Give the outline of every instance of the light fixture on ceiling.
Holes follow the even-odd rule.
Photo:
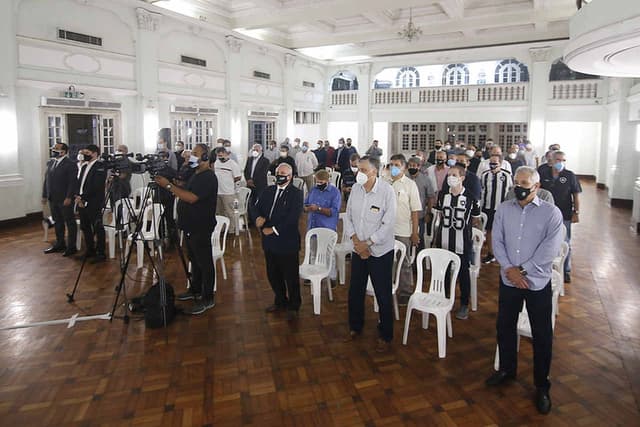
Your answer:
[[[422,35],[422,31],[419,27],[415,26],[412,20],[412,8],[410,8],[410,17],[408,22],[405,28],[398,32],[398,35],[410,42],[417,39]]]

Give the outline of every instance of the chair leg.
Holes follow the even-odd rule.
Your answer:
[[[331,284],[331,280],[328,276],[326,279],[327,283],[327,287],[328,293],[329,301],[333,301],[333,298]]]
[[[321,310],[321,280],[315,279],[311,279],[311,285],[313,297],[313,307],[315,315],[319,315]]]
[[[452,326],[451,312],[450,311],[446,313],[448,314],[447,315],[446,319],[447,323],[447,329],[448,335],[451,339],[453,337]]]
[[[395,316],[396,320],[399,320],[399,309],[397,299],[397,297],[395,293],[392,295],[393,299],[394,308]]]
[[[471,305],[472,311],[477,311],[477,283],[478,273],[473,271],[470,275],[470,293]]]
[[[116,244],[115,238],[116,234],[115,230],[110,229],[107,233],[108,237],[109,257],[111,259],[115,258],[115,242]]]
[[[379,312],[379,306],[377,302],[377,299],[374,294],[373,296],[374,310],[375,313]]]
[[[403,342],[402,340],[403,345],[407,345],[408,331],[409,329],[411,316],[413,308],[411,305],[408,305],[405,317],[405,321],[403,335]]]
[[[499,371],[500,369],[499,348],[497,344],[496,346],[496,350],[494,360],[494,369],[495,371]]]
[[[337,258],[337,262],[339,277],[340,284],[343,285],[345,284],[345,277],[346,263],[345,258],[344,256],[340,256],[338,257]]]
[[[521,338],[520,334],[517,334],[517,352],[519,352],[519,350]]]
[[[446,358],[446,328],[447,318],[442,316],[436,316],[437,327],[438,343],[438,348],[439,358]]]
[[[190,260],[188,263],[188,273],[191,273],[192,269],[192,266]],[[190,287],[190,281],[188,280],[187,279],[186,284],[187,289],[191,288]]]
[[[144,243],[141,239],[136,241],[137,251],[137,268],[140,269],[143,267],[143,263],[144,249],[143,247]]]
[[[428,329],[429,317],[429,313],[423,312],[422,315],[422,328],[424,329]]]
[[[224,257],[220,257],[221,264],[223,273],[223,276],[224,280],[227,280],[227,276],[226,267],[224,259]]]

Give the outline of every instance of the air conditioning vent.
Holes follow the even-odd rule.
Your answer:
[[[100,37],[92,36],[84,34],[73,32],[61,29],[58,29],[58,37],[59,39],[72,41],[97,46],[102,46],[102,38]]]
[[[120,109],[122,106],[122,104],[117,102],[99,101],[88,101],[88,107],[91,108],[112,109]]]
[[[67,107],[91,109],[101,109],[118,110],[122,108],[122,104],[118,102],[109,101],[91,100],[70,98],[46,97],[42,96],[41,99],[41,107]]]
[[[171,105],[170,110],[173,113],[183,113],[203,115],[215,115],[220,111],[216,108],[212,108],[192,106],[185,106]]]
[[[194,65],[202,67],[206,67],[207,65],[206,60],[196,58],[183,55],[181,55],[181,62],[187,64]]]
[[[258,117],[272,117],[277,118],[279,115],[279,113],[275,112],[255,111],[249,111],[249,116]]]
[[[202,114],[218,114],[219,110],[216,108],[199,108],[199,113]]]
[[[315,88],[315,83],[307,81],[303,81],[302,83],[303,87]]]
[[[58,98],[51,98],[43,97],[42,104],[44,106],[54,106],[77,107],[85,107],[87,101],[80,99]]]
[[[258,71],[254,71],[253,74],[254,77],[263,79],[270,80],[271,78],[270,74]]]
[[[198,108],[196,107],[191,107],[175,106],[175,111],[173,112],[186,113],[192,113],[197,114],[198,110]]]

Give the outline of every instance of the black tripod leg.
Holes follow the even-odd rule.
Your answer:
[[[72,291],[71,294],[67,293],[66,295],[67,297],[67,301],[70,303],[74,302],[74,297],[79,284],[80,278],[87,260],[87,255],[83,256],[83,260],[79,271]]]

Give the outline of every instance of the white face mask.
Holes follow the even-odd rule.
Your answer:
[[[447,182],[450,188],[457,188],[460,184],[461,182],[460,177],[456,176],[448,176],[447,178]]]
[[[475,152],[471,150],[467,150],[465,153],[469,158],[473,158],[475,154]]]
[[[363,173],[358,173],[356,176],[356,183],[363,185],[368,181],[368,176]]]
[[[252,157],[257,158],[260,154],[257,150],[253,150],[251,153]]]
[[[288,156],[288,153],[284,151],[281,151],[280,153],[280,157],[284,158]]]
[[[515,159],[516,157],[516,153],[509,153],[508,156],[511,159]]]
[[[122,155],[125,154],[121,151],[117,151],[116,150],[115,155]]]
[[[196,156],[192,155],[190,155],[188,163],[190,168],[197,168],[199,164],[200,159]]]
[[[354,174],[358,172],[358,167],[351,167],[351,170]]]

